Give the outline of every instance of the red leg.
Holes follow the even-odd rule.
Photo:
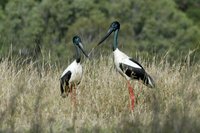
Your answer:
[[[74,100],[73,98],[74,101],[74,105],[76,106],[76,86],[74,84],[74,95],[73,93],[74,97],[73,96]]]
[[[76,105],[76,89],[75,85],[71,85],[71,94],[70,92],[71,96],[71,103],[74,105]]]
[[[75,130],[76,126],[76,118],[77,120],[76,111],[76,88],[74,84],[72,86],[71,96],[72,94],[72,122],[74,130],[77,131]]]
[[[71,104],[73,104],[73,86],[71,84],[70,88],[70,92],[71,100]]]
[[[135,103],[135,98],[133,89],[130,84],[130,81],[126,82],[128,83],[129,92],[131,103],[131,109],[133,112],[134,108],[134,103],[135,105],[134,101]]]

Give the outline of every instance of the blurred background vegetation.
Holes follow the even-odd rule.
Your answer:
[[[17,132],[74,132],[77,125],[80,132],[130,132],[134,130],[136,132],[188,132],[195,133],[200,131],[200,96],[200,77],[200,54],[200,0],[0,0],[0,100],[0,132]],[[111,46],[113,39],[108,39],[105,45],[99,49],[94,57],[98,59],[98,55],[104,53],[106,57],[100,56],[99,60],[85,60],[84,65],[84,76],[79,88],[78,99],[79,103],[77,111],[77,120],[75,125],[71,124],[71,120],[74,112],[69,99],[63,99],[60,97],[59,84],[59,77],[63,69],[74,56],[74,48],[72,44],[72,37],[75,35],[80,35],[84,44],[86,51],[89,51],[100,39],[107,31],[112,21],[118,20],[121,24],[121,29],[119,35],[119,46],[122,51],[135,58],[140,59],[146,70],[152,75],[156,82],[157,88],[152,90],[144,88],[138,82],[134,82],[135,92],[139,94],[137,107],[133,114],[128,111],[129,99],[125,84],[121,76],[116,76],[111,57]],[[173,62],[176,61],[186,61],[186,67],[179,62]],[[25,63],[30,60],[34,62]],[[195,64],[191,66],[191,62]],[[14,58],[18,60],[11,60]]]
[[[50,57],[54,61],[64,61],[72,58],[74,54],[73,52],[72,37],[75,35],[80,35],[87,51],[91,49],[107,31],[112,21],[117,20],[121,23],[121,27],[119,39],[120,48],[131,56],[135,57],[137,53],[149,58],[153,56],[169,55],[171,61],[182,58],[184,59],[190,52],[190,56],[197,61],[200,59],[200,0],[155,0],[153,1],[139,0],[60,0],[1,0],[0,3],[0,57],[1,59],[9,55],[20,57],[29,57],[34,59],[42,57],[45,58]],[[111,53],[110,45],[106,45],[100,49],[106,53]],[[107,43],[112,44],[112,39],[108,39]]]

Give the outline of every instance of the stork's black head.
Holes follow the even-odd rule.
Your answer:
[[[79,48],[83,53],[87,58],[88,56],[84,50],[83,47],[81,39],[79,36],[74,36],[73,39],[73,44]]]
[[[115,31],[120,29],[120,23],[117,21],[113,21],[115,22],[111,22],[113,23],[111,24],[107,33],[101,40],[98,44],[99,45],[109,37],[111,33]]]
[[[101,43],[102,45],[102,41],[103,42],[110,36],[112,32],[116,32],[115,31],[120,29],[120,23],[117,21],[113,21],[115,22],[112,22],[107,33],[106,34],[94,48],[93,47],[89,54],[90,55],[96,47],[98,47]]]
[[[118,29],[120,29],[120,23],[117,21],[116,21],[112,22],[112,24],[110,26],[109,30],[114,31]]]
[[[112,23],[109,28],[107,33],[100,41],[97,45],[98,46],[99,45],[109,37],[112,32],[120,29],[120,25],[119,22],[115,21],[113,22]]]
[[[75,45],[79,45],[79,43],[82,43],[81,38],[78,36],[74,36],[73,38],[73,42]]]

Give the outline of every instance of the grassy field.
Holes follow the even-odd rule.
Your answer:
[[[65,68],[51,63],[40,63],[34,62],[24,63],[21,60],[21,65],[17,63],[19,61],[9,61],[5,59],[0,62],[0,132],[5,133],[15,132],[19,133],[24,132],[60,133],[69,132],[104,132],[108,133],[115,132],[117,133],[128,132],[152,133],[159,132],[193,133],[200,132],[200,65],[198,64],[192,66],[176,64],[170,64],[164,59],[156,62],[156,57],[152,63],[141,59],[140,62],[148,72],[155,80],[157,87],[154,89],[150,89],[135,80],[131,82],[137,95],[137,103],[134,112],[130,111],[128,90],[126,81],[115,69],[112,61],[112,56],[106,58],[102,57],[97,60],[86,60],[82,63],[84,67],[84,75],[82,81],[77,90],[77,103],[76,110],[72,105],[69,97],[64,99],[60,96],[59,79],[62,72]],[[66,66],[70,63],[67,61]]]

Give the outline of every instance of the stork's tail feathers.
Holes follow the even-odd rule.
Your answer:
[[[65,84],[64,86],[65,82],[61,79],[60,80],[60,85],[61,95],[64,99],[66,96],[66,94],[64,88]]]
[[[155,88],[155,83],[153,79],[150,75],[146,73],[145,80],[143,80],[144,84],[148,87],[151,88]]]
[[[68,93],[67,90],[68,92],[69,81],[71,77],[71,71],[67,71],[60,79],[60,85],[61,95],[64,99],[67,95],[68,97]]]

